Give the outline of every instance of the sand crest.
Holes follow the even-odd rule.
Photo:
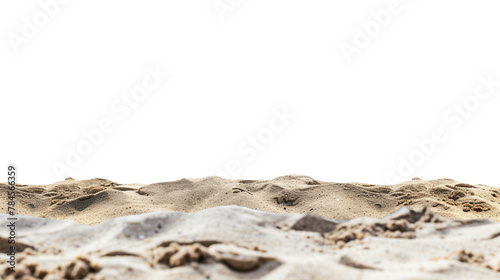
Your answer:
[[[394,212],[404,206],[414,210],[429,207],[434,212],[444,217],[458,219],[492,219],[500,222],[500,188],[481,185],[471,185],[449,179],[431,180],[414,180],[396,185],[374,185],[359,183],[331,183],[315,180],[307,176],[291,175],[265,181],[243,180],[229,180],[217,177],[211,177],[199,179],[185,179],[169,182],[146,185],[136,184],[120,184],[104,179],[82,180],[68,180],[48,185],[18,187],[17,195],[18,207],[17,213],[23,215],[75,221],[86,224],[94,224],[116,217],[160,211],[187,212],[194,212],[217,206],[236,205],[258,210],[275,213],[310,213],[329,219],[346,220],[361,217],[381,218]],[[0,198],[0,206],[2,213],[6,213],[6,196]],[[7,184],[0,184],[0,191],[7,192]]]

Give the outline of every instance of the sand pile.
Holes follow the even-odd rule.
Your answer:
[[[146,185],[136,184],[120,184],[104,179],[82,180],[68,180],[48,185],[19,187],[17,192],[18,214],[38,217],[71,220],[86,224],[94,224],[116,217],[160,211],[187,212],[194,212],[217,206],[236,205],[258,210],[275,213],[310,213],[329,219],[346,220],[361,217],[381,218],[394,212],[404,206],[414,210],[428,207],[434,212],[444,217],[458,219],[492,219],[500,222],[500,188],[481,185],[471,185],[448,179],[427,181],[415,180],[392,186],[355,183],[331,183],[319,181],[306,176],[284,176],[271,180],[263,181],[241,180],[229,180],[217,177],[211,177],[200,179],[182,179],[178,181]],[[1,212],[6,213],[6,196],[1,196],[0,201]],[[0,184],[0,191],[6,193],[8,185]]]
[[[23,250],[19,255],[15,273],[8,273],[7,264],[0,264],[0,275],[2,279],[218,279],[266,279],[270,280],[319,279],[500,279],[500,223],[486,220],[459,221],[439,217],[428,210],[414,211],[405,208],[390,216],[383,219],[360,218],[346,222],[339,222],[308,214],[274,214],[236,206],[221,206],[193,213],[178,213],[160,212],[116,218],[97,225],[84,225],[73,222],[30,217],[19,217],[19,237]],[[7,248],[0,247],[3,254]],[[3,236],[0,244],[6,243]],[[7,215],[0,215],[3,220]]]
[[[18,216],[16,237],[17,255],[16,272],[9,271],[7,263],[0,263],[0,279],[228,279],[307,280],[365,279],[500,279],[500,189],[483,185],[471,185],[448,179],[426,181],[418,179],[392,186],[351,183],[331,183],[319,181],[306,176],[284,176],[269,181],[231,180],[213,177],[152,184],[119,184],[105,179],[79,180],[70,179],[49,185],[18,186],[16,197],[16,212]],[[8,234],[5,228],[0,233],[0,252],[6,254],[9,250],[7,240]],[[7,184],[0,184],[0,191],[7,193]],[[3,195],[0,204],[4,208],[7,203]],[[8,216],[3,213],[0,218],[6,220]]]

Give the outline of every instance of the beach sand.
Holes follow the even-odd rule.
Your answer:
[[[500,188],[462,183],[450,179],[428,180],[417,179],[394,186],[359,183],[329,183],[315,180],[307,176],[291,175],[265,181],[231,180],[214,177],[181,180],[147,185],[139,184],[119,184],[106,179],[76,180],[70,179],[49,185],[18,186],[16,196],[17,231],[16,242],[18,253],[15,273],[9,272],[7,263],[0,264],[0,279],[291,279],[500,279]],[[0,253],[8,254],[7,229],[0,232]],[[1,197],[2,213],[6,213],[7,199]],[[7,184],[0,184],[1,192],[7,192]],[[0,217],[6,221],[7,214]]]

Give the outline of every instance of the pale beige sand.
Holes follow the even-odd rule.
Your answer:
[[[226,280],[239,279],[291,280],[382,279],[386,280],[433,279],[500,279],[500,223],[486,220],[459,221],[442,218],[427,211],[416,211],[404,209],[385,219],[362,218],[340,223],[308,214],[275,214],[234,206],[221,206],[193,213],[158,212],[117,218],[97,225],[83,225],[70,221],[63,221],[21,216],[18,221],[19,233],[17,246],[23,251],[18,254],[18,262],[15,273],[9,273],[6,263],[0,263],[0,277],[7,280],[24,279],[178,279],[184,280],[207,279]],[[7,253],[6,237],[3,232],[0,238],[0,253]],[[0,218],[7,218],[4,213]]]
[[[16,208],[18,216],[17,233],[18,262],[15,273],[9,273],[6,262],[0,263],[0,279],[222,279],[309,280],[366,279],[500,279],[500,189],[483,185],[470,185],[447,179],[429,181],[415,180],[392,186],[379,186],[357,183],[330,183],[318,181],[306,176],[284,176],[268,181],[231,180],[214,177],[145,185],[136,184],[122,185],[103,179],[65,181],[43,186],[18,186],[16,198]],[[0,254],[8,253],[6,227],[0,233]],[[6,196],[1,196],[0,206],[7,205]],[[6,193],[6,184],[0,184],[0,191]],[[1,214],[0,218],[6,221],[7,215]]]
[[[392,186],[361,184],[363,183],[331,183],[319,181],[306,176],[283,176],[273,180],[263,181],[239,180],[230,180],[214,177],[199,179],[182,179],[177,181],[147,185],[134,184],[130,185],[118,184],[104,179],[82,180],[68,180],[48,185],[19,187],[17,194],[17,214],[56,219],[72,220],[85,224],[95,224],[115,217],[159,211],[193,212],[217,206],[234,205],[275,213],[312,213],[329,219],[346,220],[361,217],[381,218],[405,206],[411,209],[420,209],[427,206],[434,212],[444,217],[458,219],[470,219],[479,218],[500,221],[500,188],[481,185],[470,185],[447,179],[427,181],[415,180]],[[0,196],[0,213],[6,213],[7,196]],[[7,186],[4,184],[0,186],[0,192],[6,193]]]

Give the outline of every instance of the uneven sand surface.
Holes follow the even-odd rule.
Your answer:
[[[8,280],[25,279],[178,279],[186,280],[205,279],[226,280],[239,279],[293,280],[379,279],[389,280],[422,279],[500,279],[500,223],[487,220],[475,220],[461,221],[442,218],[427,210],[415,211],[404,208],[392,215],[383,219],[360,218],[341,223],[308,214],[276,214],[235,206],[222,206],[191,213],[158,212],[117,218],[97,225],[84,225],[73,222],[22,216],[18,217],[19,236],[17,245],[20,250],[15,273],[10,272],[6,263],[0,263],[0,278]],[[7,253],[6,236],[3,231],[0,237],[0,252]],[[6,219],[8,215],[2,214],[0,219]]]
[[[500,188],[467,184],[448,179],[426,181],[418,179],[392,186],[351,183],[327,183],[297,174],[265,181],[231,180],[213,177],[152,184],[120,184],[104,179],[80,180],[69,179],[49,185],[18,186],[16,193],[17,222],[16,234],[17,260],[15,272],[8,271],[8,263],[0,262],[0,279],[187,279],[214,279],[219,280],[244,279],[287,280],[389,279],[500,279]],[[0,230],[0,254],[9,253],[7,226]],[[1,213],[7,213],[7,196],[0,196]],[[0,184],[0,191],[7,193],[7,184]],[[1,214],[0,219],[7,221],[7,214]]]
[[[31,186],[21,186],[17,188],[17,214],[30,216],[64,220],[71,220],[86,224],[95,224],[116,217],[160,211],[185,212],[194,212],[217,206],[235,205],[273,213],[311,213],[328,219],[347,220],[360,217],[381,218],[394,212],[404,206],[414,210],[428,207],[434,212],[444,217],[456,219],[489,219],[500,221],[500,188],[481,185],[471,185],[448,179],[432,180],[414,180],[396,185],[373,185],[358,183],[331,183],[315,180],[308,176],[288,175],[265,181],[239,180],[230,180],[217,177],[211,177],[199,179],[183,179],[176,181],[146,185],[136,184],[131,185],[120,184],[104,179],[80,180],[67,180],[49,185]],[[0,213],[7,213],[7,196],[0,196]],[[7,193],[7,185],[0,183],[0,192]]]

